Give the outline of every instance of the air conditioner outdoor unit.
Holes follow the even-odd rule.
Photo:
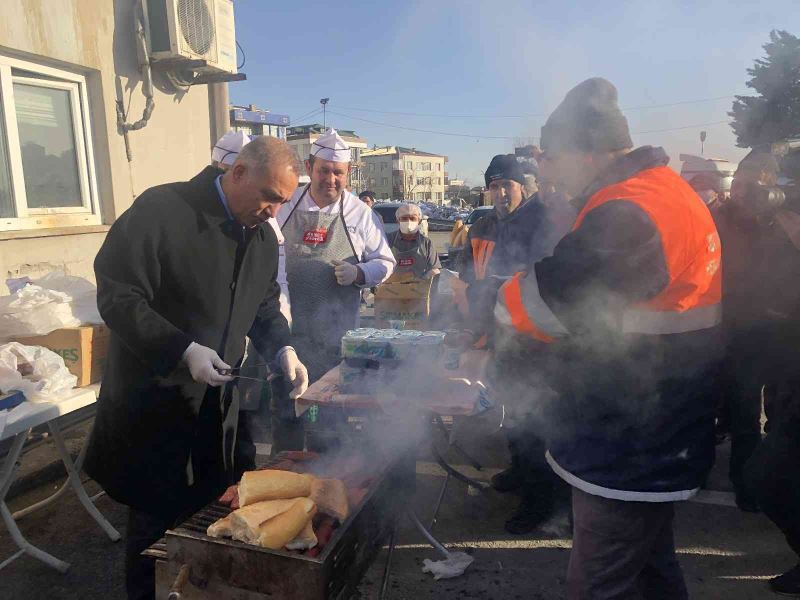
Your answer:
[[[177,68],[183,67],[199,73],[237,73],[237,60],[233,0],[145,0],[145,6],[150,57],[154,62],[168,64]]]

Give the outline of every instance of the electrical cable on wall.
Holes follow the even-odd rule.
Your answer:
[[[136,19],[136,37],[137,49],[144,59],[139,67],[142,77],[142,92],[146,101],[142,116],[138,121],[132,123],[127,121],[127,112],[124,108],[123,100],[117,100],[116,110],[118,127],[124,136],[127,160],[131,163],[133,156],[128,137],[128,132],[143,129],[151,117],[155,107],[154,94],[154,89],[145,32],[140,11]],[[141,2],[139,6],[141,10]]]
[[[245,66],[246,62],[246,54],[244,50],[237,40],[236,43],[237,48],[241,51],[242,55],[242,63],[238,65],[237,66],[237,70],[240,70]]]

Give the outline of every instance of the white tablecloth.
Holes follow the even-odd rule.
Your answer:
[[[11,410],[0,411],[0,440],[8,439],[30,428],[43,424],[95,403],[97,398],[95,386],[80,388],[75,388],[61,395],[51,402],[44,402],[34,403],[27,401]],[[5,427],[2,426],[3,416],[5,413]]]

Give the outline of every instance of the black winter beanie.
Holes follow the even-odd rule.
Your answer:
[[[541,145],[543,151],[552,153],[569,152],[609,152],[633,147],[627,121],[619,108],[617,91],[613,84],[602,78],[591,78],[580,83],[567,93],[564,99],[550,116],[542,128]]]
[[[491,182],[500,179],[506,179],[515,181],[524,186],[525,182],[524,174],[522,166],[518,161],[516,156],[512,154],[503,154],[494,156],[485,172],[485,185],[488,187]]]

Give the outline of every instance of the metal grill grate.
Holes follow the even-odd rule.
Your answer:
[[[227,516],[232,512],[231,508],[218,502],[214,502],[201,510],[182,523],[179,528],[199,533],[205,534],[209,526],[218,520]]]
[[[216,60],[216,46],[215,23],[213,8],[213,0],[177,0],[177,11],[178,23],[181,34],[181,49],[211,60]]]

